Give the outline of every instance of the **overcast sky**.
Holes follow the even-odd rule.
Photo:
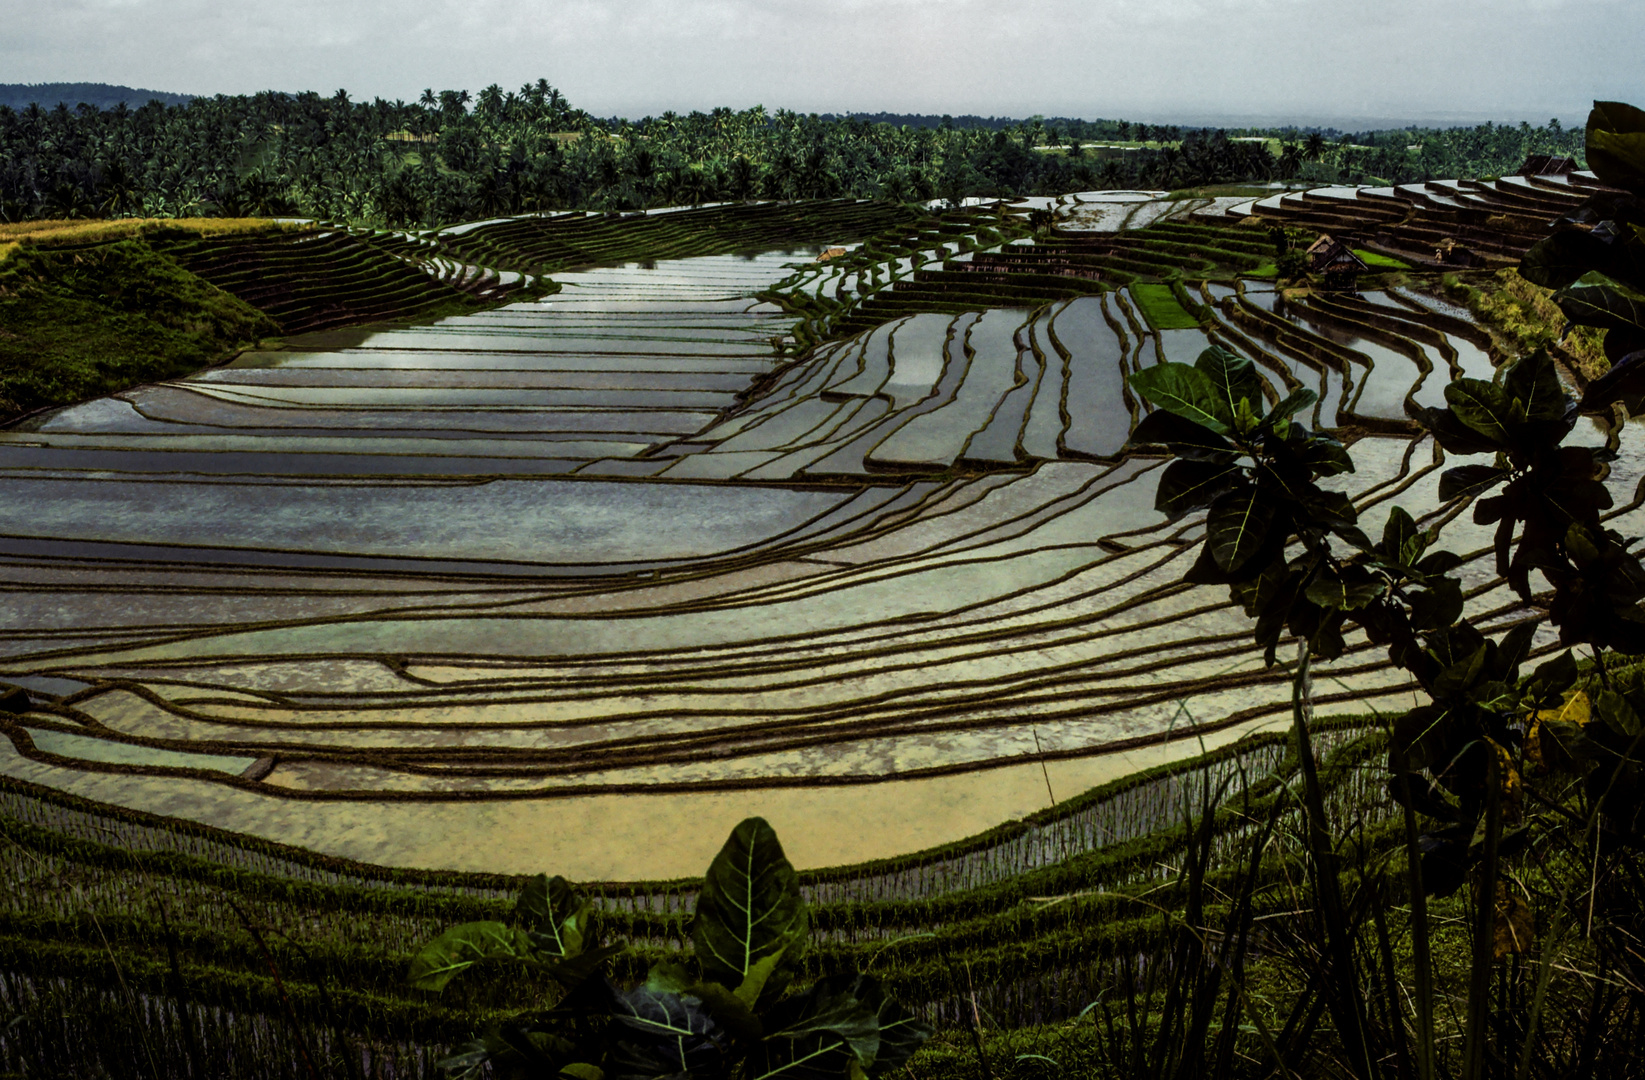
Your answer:
[[[761,104],[807,111],[882,111],[1025,116],[1037,114],[1185,122],[1441,121],[1583,119],[1593,98],[1645,102],[1645,0],[827,0],[5,0],[0,0],[0,82],[94,81],[197,94],[346,89],[356,97],[415,98],[424,87],[479,89],[495,81],[508,89],[545,77],[578,106],[605,117]]]

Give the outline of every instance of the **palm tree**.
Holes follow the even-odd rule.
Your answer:
[[[129,173],[121,162],[116,159],[103,168],[99,193],[103,197],[99,209],[109,216],[119,216],[140,206],[137,188]]]
[[[1278,170],[1282,178],[1288,180],[1294,177],[1299,170],[1303,157],[1303,151],[1294,143],[1286,143],[1280,156]]]
[[[753,193],[755,185],[755,174],[753,165],[746,156],[739,155],[732,160],[727,186],[733,198],[743,200],[750,198]]]

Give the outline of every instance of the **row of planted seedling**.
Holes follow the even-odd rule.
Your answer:
[[[13,911],[5,921],[11,964],[25,956],[37,975],[87,963],[104,947],[132,953],[126,967],[164,976],[167,948],[176,950],[197,983],[215,985],[227,977],[239,993],[268,992],[258,961],[273,956],[287,981],[315,989],[333,979],[332,993],[350,1009],[369,1008],[374,994],[397,998],[398,958],[434,925],[494,913],[506,905],[383,891],[287,888],[280,881],[229,872],[212,877],[204,866],[140,868],[147,860],[133,856],[128,867],[110,865],[112,853],[77,844],[52,852],[47,837],[24,835],[13,825],[9,830],[31,876],[77,882],[57,903],[43,901],[32,911]],[[1103,947],[1087,926],[1063,925],[1061,908],[1024,921],[1022,906],[1030,897],[1107,892],[1080,902],[1124,906],[1125,889],[1158,890],[1159,865],[1170,862],[1184,839],[1179,828],[1163,827],[1159,832],[1058,864],[1056,848],[1001,853],[992,869],[1001,876],[1040,863],[1039,869],[1000,879],[992,886],[925,900],[817,904],[814,912],[824,956],[845,957],[906,935],[941,930],[941,949],[979,959],[1010,943],[1031,943],[1034,956],[1056,956],[1060,939],[1074,932],[1087,951]],[[649,944],[647,954],[678,946],[687,928],[680,908],[666,914],[648,915],[607,910],[600,916],[606,933]],[[1190,782],[1153,808],[1163,823],[1177,820],[1196,795]],[[923,972],[932,963],[930,949],[912,941],[898,948],[901,961]],[[412,1023],[423,1014],[413,996],[383,1006],[400,1023]],[[1235,834],[1249,824],[1238,812],[1225,813],[1218,829]],[[689,904],[696,887],[683,882],[676,895]],[[252,926],[266,930],[265,941],[256,941]]]
[[[245,239],[202,240],[167,252],[192,273],[268,312],[289,333],[379,318],[412,318],[444,310],[460,310],[474,305],[474,298],[417,267],[358,238],[339,232]]]
[[[393,944],[380,940],[385,928],[352,923],[346,911],[292,912],[275,903],[228,889],[215,902],[215,915],[204,925],[185,892],[127,873],[122,906],[144,911],[139,917],[82,898],[80,920],[14,920],[0,942],[8,969],[27,972],[7,987],[22,1008],[37,1007],[44,988],[65,977],[99,977],[106,987],[123,987],[103,1003],[118,1012],[136,1009],[161,1040],[179,1038],[181,1018],[161,1016],[178,996],[194,1003],[191,1022],[212,1061],[246,1040],[271,1039],[268,1053],[348,1045],[368,1056],[372,1048],[406,1064],[418,1061],[418,1051],[448,1045],[495,1010],[529,1003],[519,982],[475,981],[433,998],[405,987],[405,957],[416,944],[463,917],[506,918],[506,903],[460,911],[449,906],[401,923]],[[1254,822],[1268,814],[1278,791],[1237,793],[1206,775],[1201,784],[1183,783],[1161,816],[1172,823],[1159,841],[1143,836],[1106,861],[1148,871],[1105,887],[1102,864],[1051,868],[983,897],[939,903],[818,904],[812,908],[813,948],[800,965],[802,977],[869,967],[886,989],[933,1019],[956,1019],[955,1000],[975,1000],[1000,1023],[1070,1015],[1102,989],[1112,962],[1150,948],[1161,932],[1155,906],[1176,903],[1186,828],[1219,800],[1217,830],[1230,833],[1226,855],[1237,855]],[[600,934],[643,943],[612,970],[620,982],[633,982],[652,964],[678,957],[691,935],[684,913],[626,920],[609,911],[599,916]],[[1359,741],[1326,768],[1327,782],[1342,781],[1345,813],[1356,808],[1375,825],[1369,793],[1348,783],[1380,746]],[[95,1011],[83,985],[62,985],[81,1012]],[[1279,880],[1293,871],[1278,857],[1264,871]],[[229,1024],[201,1023],[200,1016],[236,1018]],[[1110,865],[1109,882],[1126,877]]]

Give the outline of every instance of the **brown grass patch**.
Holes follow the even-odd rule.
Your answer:
[[[42,244],[77,243],[129,238],[148,230],[164,227],[208,236],[267,231],[284,228],[302,228],[307,226],[284,226],[265,218],[124,218],[120,219],[89,219],[39,220],[14,223],[0,223],[0,254],[17,243],[25,241]]]

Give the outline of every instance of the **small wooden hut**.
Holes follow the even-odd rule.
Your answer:
[[[1359,274],[1368,271],[1369,267],[1352,249],[1347,242],[1334,238],[1328,234],[1322,234],[1306,251],[1309,261],[1310,273],[1322,275],[1326,289],[1354,289]]]

